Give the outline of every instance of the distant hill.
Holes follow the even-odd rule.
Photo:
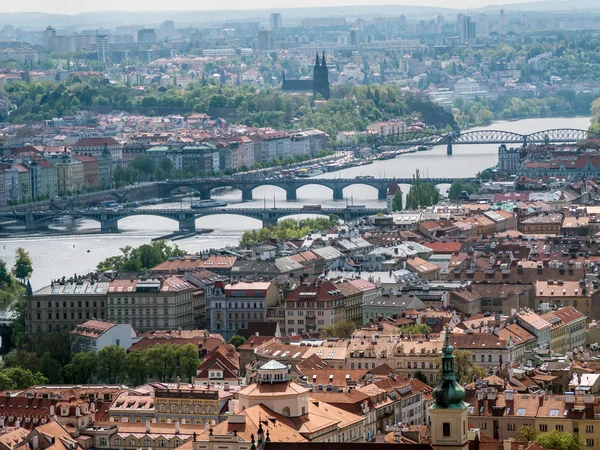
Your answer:
[[[287,24],[298,23],[302,18],[336,16],[352,19],[358,17],[366,19],[379,16],[398,16],[403,14],[408,17],[429,19],[437,14],[454,15],[465,10],[451,8],[395,4],[397,5],[374,5],[312,8],[290,8],[239,10],[156,11],[138,12],[119,11],[93,12],[75,15],[40,13],[8,13],[0,14],[0,25],[9,24],[26,29],[42,29],[49,25],[56,27],[74,27],[81,28],[105,26],[134,25],[155,26],[166,20],[174,20],[179,27],[190,25],[219,26],[224,22],[235,21],[256,21],[266,24],[272,11],[284,14]],[[503,5],[501,1],[496,5],[469,9],[471,13],[490,11],[496,12],[502,8],[508,11],[545,11],[549,12],[583,10],[600,10],[600,2],[596,0],[542,0],[542,1]]]

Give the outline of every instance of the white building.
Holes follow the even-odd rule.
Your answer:
[[[92,319],[85,322],[80,325],[77,325],[75,329],[71,331],[73,338],[73,345],[76,351],[98,351],[105,347],[113,345],[119,346],[127,349],[139,340],[131,325],[127,323],[120,324]]]

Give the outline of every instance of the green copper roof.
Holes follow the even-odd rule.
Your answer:
[[[437,385],[432,394],[435,400],[435,404],[431,408],[452,409],[463,409],[468,406],[463,400],[465,393],[465,389],[457,382],[455,374],[453,348],[449,342],[450,332],[447,327],[444,346],[442,350],[442,381]]]

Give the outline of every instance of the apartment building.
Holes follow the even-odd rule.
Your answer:
[[[551,328],[550,349],[552,353],[559,356],[563,356],[572,351],[582,349],[586,347],[586,316],[572,306],[568,306],[542,315],[540,316],[550,324]]]
[[[108,312],[107,317],[109,321],[116,323],[130,323],[137,331],[183,329],[193,329],[195,321],[194,314],[194,301],[199,301],[193,294],[195,287],[180,278],[172,276],[164,279],[136,279],[114,280],[110,282],[107,293]]]
[[[84,321],[95,318],[105,320],[107,316],[107,294],[109,287],[109,282],[97,282],[85,280],[74,282],[54,282],[34,293],[29,288],[24,297],[27,311],[26,318],[27,333],[33,339],[53,331],[64,330],[71,330]]]
[[[267,308],[275,306],[279,296],[277,286],[270,282],[234,282],[223,287],[224,296],[207,298],[207,305],[210,329],[212,333],[218,333],[227,339],[237,334],[237,329],[247,329],[249,323],[265,321],[267,314]]]
[[[333,283],[318,279],[313,282],[304,282],[288,295],[285,301],[286,323],[286,333],[289,335],[316,332],[320,332],[323,328],[338,323],[346,318],[344,307],[345,301],[345,296],[339,288]]]

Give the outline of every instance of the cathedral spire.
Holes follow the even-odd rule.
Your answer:
[[[320,67],[320,63],[318,51],[316,53],[316,58],[315,67]]]
[[[323,50],[322,55],[322,64],[325,68],[326,65],[326,62],[325,53]]]

